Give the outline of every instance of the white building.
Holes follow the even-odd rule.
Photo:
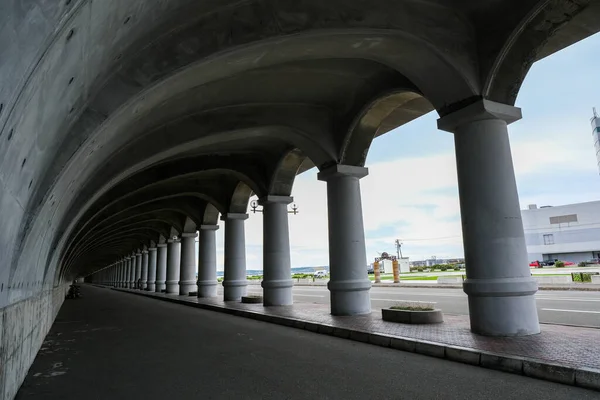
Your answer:
[[[589,202],[552,207],[539,207],[530,204],[529,209],[521,211],[529,260],[529,261],[542,260],[555,260],[570,261],[576,263],[594,258],[600,258],[600,201]]]

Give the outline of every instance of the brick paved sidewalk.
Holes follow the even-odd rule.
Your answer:
[[[468,316],[444,315],[444,324],[426,325],[408,325],[382,321],[380,312],[374,312],[368,315],[349,317],[338,317],[330,315],[329,305],[297,302],[292,306],[274,307],[264,307],[260,304],[243,304],[239,302],[225,302],[218,298],[210,299],[200,299],[190,296],[169,295],[125,289],[114,289],[122,291],[232,314],[357,340],[459,361],[531,376],[600,390],[600,329],[542,324],[542,334],[524,337],[496,338],[477,335],[470,332]]]

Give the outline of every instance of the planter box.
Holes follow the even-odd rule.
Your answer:
[[[382,309],[382,317],[384,321],[412,324],[424,324],[443,323],[443,314],[438,308],[431,311],[414,311],[404,310]]]
[[[243,303],[250,304],[259,304],[263,303],[263,297],[261,296],[243,296],[241,299],[242,304]]]

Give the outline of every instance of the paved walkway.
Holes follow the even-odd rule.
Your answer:
[[[304,303],[296,302],[293,306],[279,307],[264,307],[260,304],[244,304],[237,302],[225,302],[218,298],[208,299],[199,299],[195,297],[142,292],[135,290],[123,290],[130,292],[191,303],[209,305],[232,310],[244,310],[271,316],[281,317],[336,328],[425,341],[507,355],[518,357],[525,357],[577,368],[600,368],[600,351],[597,351],[600,341],[600,329],[574,327],[558,325],[542,324],[542,334],[515,338],[494,338],[477,335],[470,332],[469,316],[445,315],[443,324],[427,325],[411,325],[386,322],[382,320],[380,312],[374,312],[368,315],[352,317],[338,317],[330,315],[330,307],[326,304]]]
[[[18,395],[17,399],[271,399],[438,399],[517,400],[533,398],[577,400],[600,399],[600,393],[578,388],[390,349],[300,330],[156,300],[151,298],[86,285],[82,288],[83,298],[65,302]],[[303,317],[312,312],[320,316],[320,308],[307,308]],[[257,311],[263,307],[253,306]]]

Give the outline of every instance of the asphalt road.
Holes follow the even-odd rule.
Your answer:
[[[403,399],[520,400],[524,399],[571,400],[600,399],[600,393],[424,356],[413,354],[214,312],[207,311],[86,285],[82,289],[83,299],[66,300],[16,399],[249,399]]]
[[[540,322],[592,327],[600,327],[600,292],[590,291],[539,291],[536,297]],[[460,289],[412,288],[375,287],[371,288],[372,309],[380,309],[392,305],[401,300],[431,301],[436,302],[436,306],[448,314],[468,315],[468,303],[466,294]],[[294,286],[294,302],[329,303],[329,293],[326,287],[304,286]],[[249,285],[249,293],[261,293],[261,286]]]

